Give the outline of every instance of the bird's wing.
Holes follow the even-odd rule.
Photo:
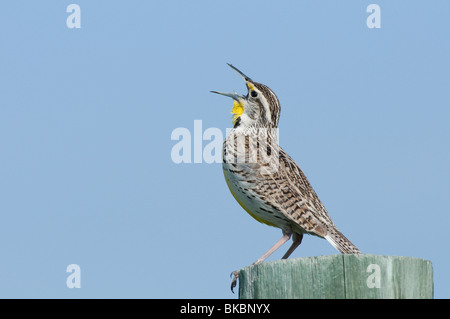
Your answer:
[[[279,148],[279,154],[276,165],[276,170],[273,166],[269,171],[260,175],[262,182],[259,186],[266,197],[269,197],[271,202],[276,203],[277,208],[287,217],[299,225],[308,232],[323,237],[327,235],[329,227],[334,225],[325,208],[304,174],[300,168],[285,151]],[[275,164],[272,159],[272,166]]]

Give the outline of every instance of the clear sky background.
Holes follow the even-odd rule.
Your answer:
[[[231,272],[252,263],[281,237],[281,231],[256,222],[235,202],[224,181],[221,164],[176,164],[171,160],[172,130],[183,126],[193,132],[194,120],[201,120],[203,128],[216,127],[224,133],[231,124],[231,100],[208,92],[212,90],[246,92],[241,78],[225,64],[232,63],[255,80],[271,87],[281,100],[280,144],[303,169],[337,226],[365,253],[425,258],[433,262],[435,298],[450,298],[450,253],[448,235],[450,216],[450,56],[449,1],[52,1],[9,1],[0,7],[0,298],[236,298],[229,289]],[[307,236],[292,257],[336,254],[336,250],[323,239]],[[66,8],[71,2],[81,6],[81,29],[68,29]],[[366,24],[368,4],[377,3],[381,8],[381,29],[369,29]],[[81,288],[69,289],[66,285],[68,264],[81,266]],[[268,259],[280,259],[288,244]]]

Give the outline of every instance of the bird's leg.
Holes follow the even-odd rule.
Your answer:
[[[261,263],[266,259],[275,251],[279,248],[290,239],[292,233],[284,233],[283,231],[283,237],[279,240],[265,253],[257,260],[251,265],[256,265]],[[232,281],[231,288],[231,289],[234,294],[234,289],[236,286],[239,273],[238,271],[235,271],[231,274],[234,276]],[[300,243],[298,245],[294,247],[293,251]]]
[[[275,251],[279,248],[291,238],[291,233],[283,233],[283,237],[279,240],[265,253],[257,260],[251,265],[256,265],[263,262],[266,259]]]
[[[293,242],[289,249],[288,250],[282,258],[283,259],[287,259],[292,253],[301,243],[303,238],[303,234],[295,233],[293,235]]]

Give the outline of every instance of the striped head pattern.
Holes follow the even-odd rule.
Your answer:
[[[234,104],[231,112],[233,115],[233,128],[237,129],[258,128],[265,128],[270,129],[277,128],[281,109],[279,101],[276,95],[270,88],[263,84],[254,81],[232,65],[227,64],[233,69],[242,77],[245,82],[247,89],[247,95],[240,95],[236,93],[226,93],[215,91],[210,91],[212,92],[233,98]]]

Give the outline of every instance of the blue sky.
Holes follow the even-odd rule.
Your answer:
[[[0,17],[0,298],[237,298],[229,289],[231,272],[252,263],[282,236],[280,230],[260,224],[248,216],[231,196],[223,178],[221,163],[174,164],[171,157],[173,129],[184,127],[193,132],[194,120],[202,120],[203,131],[211,126],[224,132],[231,124],[231,100],[212,94],[210,90],[246,92],[241,79],[225,63],[232,63],[255,80],[273,88],[281,101],[280,144],[303,169],[337,226],[365,253],[417,257],[433,261],[435,298],[450,298],[450,254],[447,236],[450,219],[450,97],[449,93],[450,47],[448,17],[449,1],[226,1],[184,1],[11,1],[1,6]],[[325,240],[307,236],[292,258],[337,253]],[[68,29],[66,6],[75,2],[81,7],[81,29]],[[366,24],[368,4],[377,3],[381,9],[381,29],[369,29]],[[81,288],[68,289],[66,266],[77,263],[81,270]],[[280,259],[288,244],[268,259]]]

